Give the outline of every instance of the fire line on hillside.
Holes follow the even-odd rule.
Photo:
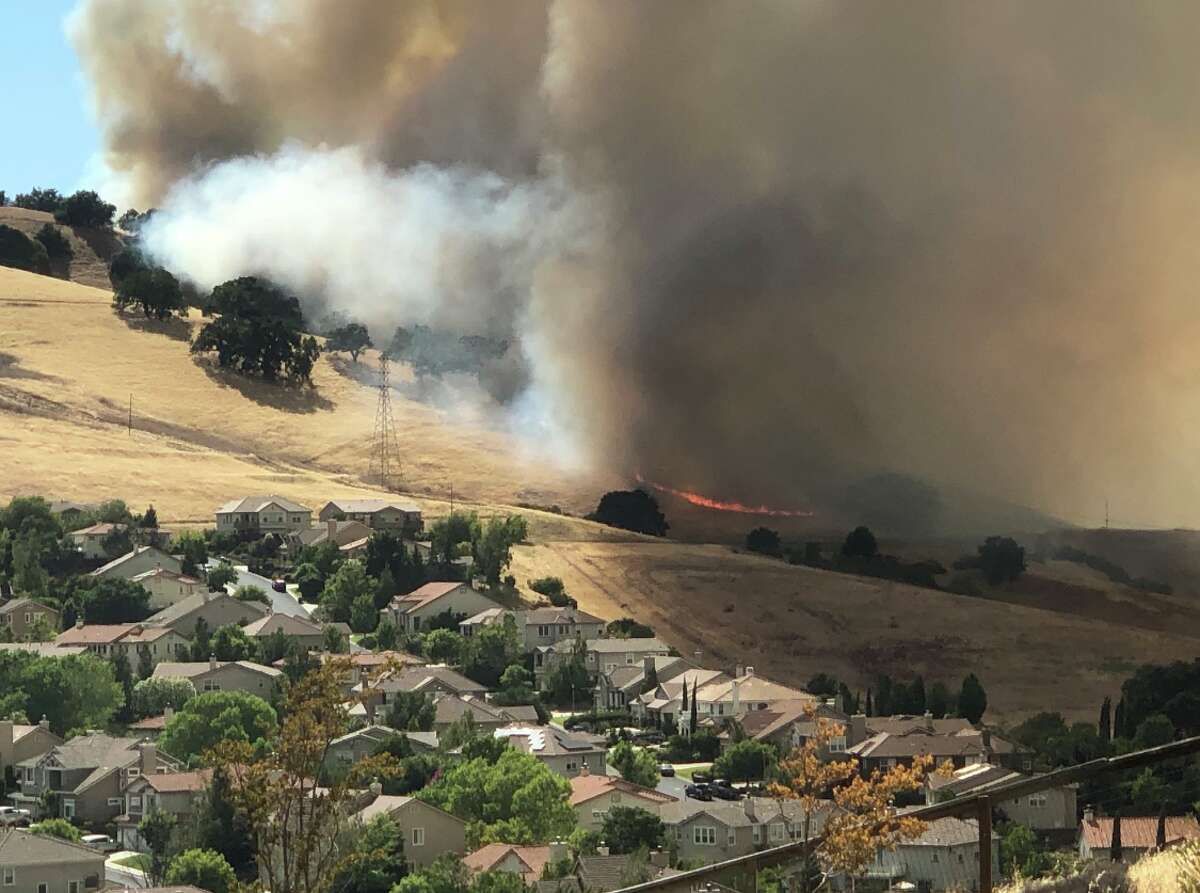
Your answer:
[[[646,479],[639,473],[636,477],[638,482],[658,491],[677,496],[694,505],[718,511],[743,514],[760,515],[775,517],[814,517],[814,512],[806,510],[773,508],[765,505],[752,506],[736,501],[719,500],[693,491],[677,488]]]

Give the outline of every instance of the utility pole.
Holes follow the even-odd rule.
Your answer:
[[[132,430],[132,392],[130,392],[128,407],[127,424],[127,432],[128,436],[131,436]]]
[[[454,511],[454,487],[452,481],[450,484],[450,500],[449,498],[450,514],[452,515]]]
[[[1106,530],[1109,529],[1110,518],[1109,517],[1109,502],[1106,496],[1105,503],[1105,522],[1104,526]]]

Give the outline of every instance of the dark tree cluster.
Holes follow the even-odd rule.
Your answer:
[[[72,226],[95,228],[112,227],[115,210],[114,205],[104,201],[94,190],[80,190],[66,198],[55,212],[55,217],[58,222]]]
[[[42,244],[51,260],[62,260],[69,259],[74,253],[68,240],[57,226],[46,222],[35,235],[36,240]]]
[[[753,552],[771,556],[778,557],[782,555],[782,546],[779,533],[768,528],[760,526],[752,530],[747,534],[745,544],[747,550]]]
[[[0,224],[0,266],[10,267],[44,275],[50,273],[50,258],[42,242],[29,237],[23,232],[13,227]]]
[[[194,339],[191,349],[193,353],[216,352],[219,365],[247,375],[259,376],[268,381],[276,381],[283,378],[293,382],[310,381],[312,369],[320,352],[316,338],[302,334],[303,318],[298,300],[267,281],[256,277],[241,277],[218,286],[213,290],[209,303],[209,311],[218,314],[217,318],[205,325]]]
[[[992,585],[1015,581],[1026,570],[1025,549],[1010,537],[991,536],[978,546],[976,556],[966,556],[954,562],[955,569],[962,570],[978,569],[983,572],[985,579]]]
[[[665,536],[669,529],[669,525],[656,500],[651,494],[640,488],[627,491],[611,491],[603,495],[595,511],[587,516],[587,519],[615,527],[654,536]]]

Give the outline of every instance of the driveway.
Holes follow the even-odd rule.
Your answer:
[[[685,800],[685,788],[689,782],[685,779],[674,777],[660,777],[659,782],[656,786],[656,790],[680,800]]]
[[[148,881],[144,873],[140,870],[117,864],[114,860],[140,854],[130,851],[121,851],[111,854],[105,861],[105,877],[108,884],[128,888],[148,888]]]

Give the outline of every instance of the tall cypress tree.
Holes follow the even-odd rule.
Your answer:
[[[1122,697],[1117,704],[1113,715],[1112,734],[1113,738],[1123,738],[1127,737],[1126,733],[1125,708],[1124,700]]]
[[[689,734],[694,734],[698,723],[698,710],[696,698],[697,688],[697,684],[695,680],[693,681],[692,698],[690,708]]]
[[[1111,703],[1111,698],[1106,696],[1103,701],[1099,716],[1098,729],[1099,736],[1102,742],[1106,744],[1110,743],[1112,738]]]
[[[874,708],[872,691],[869,687],[866,692],[865,711],[865,716],[874,716]]]

